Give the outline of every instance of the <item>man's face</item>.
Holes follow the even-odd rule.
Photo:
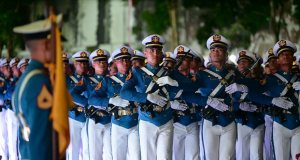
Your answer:
[[[246,68],[250,66],[250,64],[252,64],[249,60],[245,59],[241,59],[240,61],[239,59],[238,65],[238,69],[241,74]]]
[[[209,55],[213,63],[214,62],[220,62],[225,60],[225,57],[229,56],[227,55],[229,54],[225,51],[227,50],[221,47],[214,47],[210,49],[210,53]]]
[[[106,71],[108,67],[108,65],[107,61],[94,61],[92,65],[96,72],[97,73],[102,73]]]
[[[190,63],[190,68],[194,70],[198,70],[199,69],[201,65],[201,61],[200,61],[197,59],[193,59]]]
[[[286,52],[282,52],[279,56],[277,61],[279,65],[292,65],[294,60],[297,58],[295,57],[294,57],[292,52],[288,51],[284,51]]]
[[[12,74],[10,66],[4,66],[3,68],[2,66],[2,71],[5,77],[11,77]]]
[[[88,70],[89,62],[87,61],[76,61],[75,60],[74,65],[76,69],[76,71],[78,74],[85,75],[86,74]]]
[[[146,48],[146,51],[145,49],[144,54],[147,59],[149,64],[154,66],[159,64],[160,63],[161,63],[163,57],[163,53],[161,48]]]
[[[145,64],[144,60],[136,59],[134,60],[132,60],[132,64],[133,68],[136,68],[145,66]]]
[[[271,73],[271,69],[269,67],[265,67],[265,73],[268,75],[272,74]]]
[[[114,64],[117,68],[119,72],[124,73],[128,72],[129,71],[131,67],[131,63],[130,59],[118,59],[120,60],[116,60],[114,63]]]
[[[118,72],[118,70],[116,66],[114,65],[112,65],[109,70],[111,76],[116,75]]]
[[[280,66],[279,65],[277,61],[277,59],[273,58],[269,60],[269,68],[272,70],[278,70]]]
[[[178,70],[181,71],[185,71],[190,69],[190,64],[192,60],[192,58],[185,58],[182,63],[179,67]]]
[[[20,68],[20,72],[23,73],[24,73],[27,67],[27,65],[24,66],[23,66]]]
[[[63,65],[64,73],[68,72],[67,71],[69,66],[69,62],[63,62]]]
[[[21,73],[20,70],[16,67],[18,66],[14,66],[11,68],[14,76],[16,77],[20,77]]]

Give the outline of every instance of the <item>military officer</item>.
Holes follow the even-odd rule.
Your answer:
[[[113,115],[111,118],[112,125],[111,128],[111,137],[112,155],[113,159],[128,159],[133,160],[140,159],[140,152],[138,134],[138,116],[137,107],[132,100],[130,103],[128,100],[121,99],[119,95],[120,91],[124,84],[127,76],[131,77],[130,76],[129,71],[131,67],[131,62],[130,60],[133,55],[133,50],[126,46],[121,46],[114,51],[111,56],[114,61],[114,65],[118,68],[118,72],[115,76],[111,76],[103,79],[97,86],[92,94],[89,99],[89,105],[108,107],[108,110],[114,107]]]
[[[65,75],[67,76],[67,73],[69,65],[69,59],[71,58],[70,54],[69,54],[65,52],[62,53],[63,66]]]
[[[5,93],[9,86],[11,81],[11,69],[9,65],[9,64],[11,60],[10,58],[4,58],[3,60],[2,58],[1,64],[3,76],[1,77],[0,78],[0,102],[1,100],[0,104],[2,108],[0,114],[0,134],[2,141],[1,139],[0,146],[0,156],[2,156],[2,159],[8,159],[7,154],[8,156],[8,130],[7,130],[9,126],[7,124],[6,120],[7,114],[11,115],[9,114],[11,113],[6,113],[11,111],[6,107],[9,107],[4,103],[7,99],[5,95]]]
[[[164,52],[164,57],[163,62],[164,60],[163,67],[173,67],[175,65],[176,61],[176,56],[171,52]]]
[[[145,57],[143,53],[137,50],[133,50],[134,54],[131,59],[132,63],[132,67],[134,68],[138,67],[142,67],[145,66]]]
[[[269,109],[269,113],[272,117],[273,121],[272,142],[274,153],[274,159],[296,159],[296,157],[300,152],[300,147],[299,143],[294,143],[300,141],[300,129],[299,114],[298,93],[294,91],[300,89],[299,81],[297,82],[299,78],[297,74],[292,71],[292,63],[297,58],[293,56],[297,49],[295,45],[291,41],[285,40],[280,40],[274,45],[273,50],[274,55],[278,57],[278,64],[281,66],[278,72],[272,75],[267,75],[265,79],[262,80],[263,87],[263,91],[268,91],[269,96],[261,95],[255,97],[255,94],[249,93],[249,99],[266,105],[270,105]]]
[[[234,104],[240,109],[237,113],[237,130],[236,153],[236,159],[243,159],[248,160],[259,159],[263,159],[263,150],[264,128],[264,116],[261,104],[249,101],[247,96],[248,92],[242,92],[238,91],[233,94]],[[259,92],[261,88],[261,85],[259,79],[251,77],[253,74],[251,71],[246,75],[237,81],[244,85],[239,85],[235,83],[227,87],[226,87],[225,91],[230,94],[232,94],[232,88],[240,88],[244,87],[253,89],[251,90]],[[238,72],[242,73],[248,68],[252,67],[253,63],[257,62],[256,56],[251,52],[247,50],[241,50],[236,56],[236,61],[238,65]]]
[[[86,123],[87,127],[87,131],[89,144],[89,160],[112,160],[111,149],[111,140],[110,136],[111,122],[111,115],[105,112],[105,107],[97,106],[93,106],[98,109],[94,116],[88,118]],[[106,76],[108,69],[108,62],[107,62],[110,57],[110,53],[103,49],[98,49],[93,51],[89,57],[92,62],[92,65],[95,70],[95,74],[93,77],[89,77],[87,85],[88,97],[90,96],[97,86]]]
[[[173,145],[173,160],[180,160],[184,159],[195,160],[199,159],[199,130],[198,121],[196,113],[196,109],[200,108],[195,108],[194,104],[186,102],[180,102],[180,96],[183,90],[180,90],[176,88],[172,88],[174,89],[170,93],[170,98],[171,108],[174,109],[173,114],[174,118],[173,119],[174,125],[173,123],[174,128]],[[193,51],[187,52],[191,49],[183,45],[180,45],[175,48],[174,53],[175,57],[178,58],[186,57],[183,62],[178,69],[178,72],[186,77],[195,81],[196,76],[192,76],[190,72],[190,68],[191,64],[190,64],[196,56]],[[185,53],[187,56],[185,57]]]
[[[170,86],[178,86],[179,88],[183,88],[195,91],[197,86],[192,80],[188,79],[176,72],[172,72],[169,76],[164,76],[165,69],[158,64],[162,64],[163,55],[162,48],[165,43],[165,39],[159,35],[150,35],[143,40],[142,43],[146,47],[144,54],[148,61],[145,67],[139,68],[134,68],[124,85],[120,93],[120,97],[131,101],[135,101],[141,103],[153,104],[152,114],[143,104],[140,105],[139,114],[139,133],[141,152],[141,159],[172,159],[172,149],[173,129],[172,114],[169,101],[169,93],[165,87],[160,90],[153,90],[159,85],[163,86],[167,84]]]
[[[204,59],[202,55],[199,53],[193,50],[194,54],[195,52],[196,57],[192,59],[194,60],[191,61],[190,71],[193,76],[196,72],[200,71],[200,69],[203,70],[204,63]]]
[[[111,56],[108,60],[108,65],[109,75],[112,76],[117,74],[118,72],[118,70],[116,66],[114,64],[113,66],[114,61]]]
[[[209,56],[211,59],[212,65],[207,69],[196,73],[196,81],[200,90],[201,94],[197,93],[193,93],[184,91],[180,97],[184,100],[193,103],[198,104],[205,107],[203,111],[203,118],[204,116],[202,127],[202,141],[204,149],[204,158],[206,159],[215,160],[224,158],[229,159],[234,159],[235,155],[236,126],[235,122],[235,115],[234,110],[232,103],[232,98],[230,94],[226,94],[222,99],[214,98],[224,93],[225,86],[234,76],[239,74],[233,70],[229,70],[225,68],[225,61],[227,56],[227,51],[230,47],[230,44],[226,38],[217,34],[210,37],[207,41],[207,48],[211,50]]]
[[[83,112],[88,103],[88,98],[86,93],[87,91],[86,87],[81,87],[87,85],[88,81],[86,75],[89,63],[89,59],[90,53],[86,51],[78,51],[71,57],[75,59],[74,65],[75,67],[75,72],[73,76],[66,77],[67,85],[76,106],[72,108],[69,112],[69,116],[70,136],[71,140],[67,150],[67,158],[71,160],[78,160],[80,156],[84,159],[88,159],[88,141],[86,131],[86,125],[85,127],[86,118],[84,112]],[[80,149],[83,152],[80,155]]]
[[[24,36],[26,46],[30,53],[32,59],[29,64],[25,71],[20,78],[12,96],[12,106],[18,118],[20,128],[19,135],[19,151],[20,155],[19,159],[36,159],[51,160],[52,158],[51,150],[52,128],[52,124],[49,120],[53,100],[51,84],[48,69],[44,67],[44,63],[51,63],[53,56],[51,53],[50,42],[49,36],[51,27],[51,23],[46,23],[46,20],[40,20],[32,23],[14,28],[14,32],[23,34]],[[59,25],[62,19],[62,14],[56,16],[56,21]]]
[[[24,58],[22,59],[21,59],[17,66],[17,68],[21,71],[19,72],[24,73],[26,69],[31,61],[32,60],[28,58]]]

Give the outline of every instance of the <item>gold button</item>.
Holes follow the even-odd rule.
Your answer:
[[[247,118],[246,120],[248,120]]]
[[[218,118],[218,116],[215,117]]]
[[[295,121],[298,122],[298,120]]]
[[[147,87],[147,85],[144,86]]]
[[[231,117],[231,116],[230,115],[230,117]]]
[[[259,121],[261,120],[259,119],[258,119]]]
[[[167,116],[165,115],[164,115],[165,117]]]
[[[120,74],[120,77],[123,77],[123,74]]]
[[[179,115],[178,117],[180,117]]]
[[[176,93],[173,94],[176,95]]]
[[[135,118],[134,120],[136,120]]]
[[[97,78],[100,78],[100,76],[97,76]]]
[[[193,119],[193,117],[190,118]]]
[[[120,121],[120,119],[117,120]]]
[[[286,121],[286,119],[283,120]]]
[[[145,73],[142,74],[145,75]]]
[[[211,89],[212,91],[214,90],[212,89]]]
[[[77,78],[81,77],[79,76],[81,75],[77,75]]]
[[[113,82],[112,81],[112,83],[113,83]]]
[[[210,75],[207,76],[210,77]]]

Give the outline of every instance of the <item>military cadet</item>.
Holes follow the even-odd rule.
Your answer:
[[[41,20],[23,26],[15,27],[14,32],[23,34],[24,36],[26,46],[30,53],[32,59],[29,64],[24,72],[19,80],[12,97],[12,106],[18,118],[20,128],[19,129],[19,147],[20,155],[19,159],[36,159],[51,160],[52,158],[51,148],[52,134],[52,124],[49,120],[53,100],[51,84],[48,69],[44,67],[44,63],[51,63],[53,56],[51,53],[49,34],[50,36],[51,23],[46,23],[46,20]],[[60,23],[63,15],[57,15],[56,22]],[[20,69],[22,73],[22,66]]]
[[[212,160],[223,159],[234,159],[235,155],[236,128],[235,119],[235,113],[233,112],[232,99],[231,95],[225,93],[221,98],[223,99],[214,98],[224,93],[225,86],[234,76],[239,74],[233,70],[229,70],[225,68],[225,61],[227,56],[227,51],[230,47],[230,43],[222,36],[217,34],[210,37],[207,41],[207,48],[211,50],[209,56],[211,59],[212,65],[207,69],[196,73],[196,81],[200,88],[201,94],[197,93],[193,93],[184,91],[180,97],[184,100],[193,103],[198,104],[205,107],[203,111],[203,118],[204,116],[202,127],[202,141],[204,148],[204,158]],[[206,97],[206,101],[202,100],[202,96]]]
[[[76,106],[72,108],[69,112],[69,118],[70,136],[71,140],[67,150],[67,159],[74,160],[78,160],[82,155],[83,159],[88,159],[88,141],[86,131],[86,125],[85,127],[86,118],[84,112],[83,112],[88,103],[88,99],[86,95],[87,90],[86,87],[81,87],[87,85],[88,81],[86,75],[89,63],[89,59],[90,53],[86,51],[78,51],[71,57],[75,59],[74,65],[76,70],[73,76],[66,77],[67,85]],[[83,152],[80,155],[80,149]]]
[[[140,67],[144,67],[145,65],[145,57],[143,53],[137,50],[133,50],[134,54],[131,59],[132,63],[132,67],[135,68]]]
[[[231,92],[232,88],[250,88],[254,91],[260,92],[261,86],[259,79],[251,77],[254,73],[250,72],[246,75],[237,81],[244,85],[239,85],[235,83],[227,87],[226,87],[225,91],[230,94],[233,94],[234,104],[240,109],[237,113],[237,130],[236,153],[236,159],[240,160],[241,159],[246,160],[263,159],[263,150],[264,128],[264,116],[261,104],[249,101],[247,96],[248,92],[240,92],[240,91],[233,93]],[[238,65],[238,72],[243,73],[247,68],[250,68],[257,60],[255,54],[247,50],[241,50],[236,56],[236,61]],[[245,91],[246,89],[242,89]]]
[[[13,109],[12,111],[11,101],[13,92],[16,85],[20,76],[21,76],[21,73],[19,69],[17,66],[20,61],[21,60],[17,57],[11,60],[9,65],[10,65],[13,75],[13,80],[8,86],[5,95],[6,98],[7,112],[6,118],[7,122],[8,142],[9,159],[13,160],[17,160],[18,158],[17,141],[18,135],[18,121],[16,116],[15,115]]]
[[[67,76],[67,73],[69,65],[69,60],[71,57],[68,53],[64,52],[62,54],[63,66],[65,75]]]
[[[110,136],[111,122],[111,115],[102,110],[105,110],[105,107],[97,106],[93,106],[99,110],[93,116],[87,119],[87,130],[89,145],[89,160],[112,160],[111,149],[111,140]],[[91,53],[89,58],[93,61],[92,65],[95,70],[95,74],[93,77],[89,77],[87,85],[88,96],[90,96],[97,86],[106,76],[108,69],[108,58],[110,58],[110,53],[103,49],[97,49]]]
[[[199,53],[193,50],[192,52],[195,53],[196,57],[195,55],[195,58],[191,61],[190,72],[193,76],[196,72],[200,71],[201,67],[204,66],[204,60],[203,56]]]
[[[196,113],[196,109],[194,104],[186,102],[180,102],[180,97],[183,90],[180,90],[176,88],[172,88],[174,89],[170,93],[170,98],[171,108],[174,109],[173,114],[174,118],[173,119],[174,125],[173,123],[174,128],[173,145],[173,160],[180,160],[184,159],[193,160],[199,159],[199,150],[200,152],[199,145],[199,127],[197,123],[198,121]],[[175,57],[180,58],[185,57],[185,53],[187,55],[183,62],[178,69],[178,72],[186,77],[195,81],[196,76],[192,76],[190,72],[190,68],[191,64],[189,64],[193,61],[194,57],[197,57],[193,51],[187,52],[191,49],[183,45],[180,45],[175,48],[174,53]]]
[[[23,73],[24,73],[31,61],[32,60],[28,58],[25,58],[21,59],[17,66],[17,67],[23,75]]]
[[[277,61],[278,57],[274,55],[276,54],[273,53],[273,48],[270,48],[265,54],[267,60],[266,63],[268,63],[271,74],[274,74],[278,72],[280,66],[279,65]]]
[[[111,56],[108,60],[108,65],[109,75],[112,76],[117,74],[118,72],[118,70],[116,66],[114,64],[113,66],[114,63],[114,61]]]
[[[111,76],[103,79],[97,86],[94,91],[91,95],[89,99],[89,105],[108,107],[115,107],[115,111],[111,119],[112,124],[111,129],[111,137],[112,155],[113,159],[118,160],[124,159],[133,160],[140,159],[140,152],[138,132],[138,114],[137,107],[132,100],[131,102],[120,98],[119,94],[125,82],[127,75],[130,79],[131,74],[128,73],[131,67],[131,62],[130,60],[133,55],[133,50],[126,46],[121,46],[114,51],[111,56],[114,61],[114,65],[118,68],[118,72],[115,76]]]
[[[7,154],[8,156],[8,130],[7,130],[9,126],[8,126],[6,121],[7,113],[11,111],[6,107],[8,107],[6,103],[5,103],[7,99],[5,95],[5,93],[9,86],[11,81],[11,69],[9,65],[9,64],[11,60],[10,58],[3,58],[0,64],[2,68],[3,77],[0,77],[0,102],[1,100],[0,104],[2,108],[2,110],[0,113],[0,136],[2,140],[1,139],[0,146],[0,156],[2,156],[2,159],[8,159]]]
[[[171,52],[162,52],[164,53],[163,66],[164,67],[173,67],[175,65],[176,61],[176,56]]]
[[[167,84],[170,86],[178,86],[179,88],[183,88],[195,91],[197,86],[193,81],[176,72],[172,72],[169,76],[164,76],[166,71],[158,64],[162,64],[163,55],[162,48],[165,43],[165,39],[159,35],[150,35],[143,40],[142,43],[146,47],[144,54],[148,61],[145,67],[139,68],[133,68],[132,72],[125,83],[120,94],[121,97],[130,101],[134,101],[141,103],[153,104],[152,107],[153,113],[149,112],[145,105],[140,105],[139,114],[139,133],[141,153],[141,159],[172,159],[172,149],[173,129],[172,114],[169,101],[169,94],[166,88],[164,87],[160,90],[153,90],[159,85],[163,86]]]
[[[299,106],[298,101],[298,93],[294,91],[300,89],[299,82],[295,82],[299,80],[298,75],[292,71],[292,63],[297,58],[293,56],[297,49],[295,45],[291,42],[287,40],[279,40],[273,48],[274,55],[278,57],[278,64],[281,66],[278,72],[272,75],[267,75],[265,79],[262,80],[263,87],[263,91],[268,91],[269,96],[261,95],[257,95],[250,93],[248,93],[250,100],[258,102],[270,106],[268,111],[274,121],[272,127],[272,142],[274,153],[274,159],[284,160],[292,158],[292,159],[296,159],[296,157],[300,152],[300,147],[299,143],[294,142],[299,142],[300,138]]]

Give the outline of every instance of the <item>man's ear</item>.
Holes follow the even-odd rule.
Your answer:
[[[114,61],[113,64],[116,68],[117,66],[116,61]]]

